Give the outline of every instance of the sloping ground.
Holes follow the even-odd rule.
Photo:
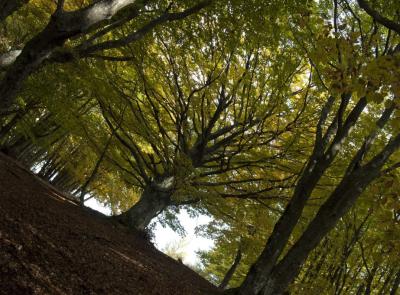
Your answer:
[[[131,232],[97,212],[80,207],[4,155],[0,153],[0,294],[158,294],[162,295],[219,294],[217,289],[190,269],[161,253],[139,235]]]

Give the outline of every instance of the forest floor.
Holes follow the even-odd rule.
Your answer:
[[[162,295],[219,294],[218,289],[184,265],[170,258],[159,251],[141,235],[133,232],[97,212],[87,208],[82,208],[11,159],[0,153],[0,294],[131,294],[138,295],[157,294]]]

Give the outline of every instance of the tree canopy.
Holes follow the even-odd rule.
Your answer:
[[[347,0],[293,1],[258,1],[215,0],[195,1],[60,0],[0,1],[0,148],[36,171],[38,175],[76,197],[83,204],[92,197],[111,206],[115,220],[137,230],[145,230],[155,217],[179,231],[181,227],[176,217],[182,205],[193,214],[209,214],[214,220],[200,232],[215,241],[215,248],[201,254],[203,275],[232,295],[296,294],[396,294],[400,281],[400,198],[400,177],[397,169],[400,165],[400,5],[397,1]]]

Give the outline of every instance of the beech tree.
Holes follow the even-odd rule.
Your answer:
[[[81,8],[72,7],[72,11],[65,11],[65,0],[59,0],[54,11],[50,16],[48,24],[20,49],[12,49],[0,57],[0,66],[7,69],[0,83],[0,91],[1,103],[0,112],[4,115],[10,112],[15,106],[15,98],[25,79],[45,62],[66,62],[81,57],[89,57],[95,55],[104,50],[118,48],[140,39],[157,26],[172,21],[182,19],[197,12],[211,3],[211,1],[200,2],[191,7],[186,7],[181,11],[173,11],[173,7],[159,3],[150,3],[150,1],[137,1],[115,0],[93,1]],[[125,25],[146,14],[148,9],[156,11],[154,16],[149,19],[142,20],[127,36],[104,41],[103,38]],[[26,1],[15,1],[13,5],[9,0],[1,3],[4,8],[0,17],[0,21],[18,10]],[[81,37],[81,42],[74,43],[72,47],[62,48],[69,39]],[[107,55],[101,58],[107,59]]]
[[[0,145],[30,166],[40,167],[39,174],[78,196],[83,203],[88,193],[112,204],[117,220],[133,228],[143,230],[155,216],[165,212],[164,221],[175,217],[175,208],[182,205],[213,216],[214,220],[203,232],[216,240],[216,250],[201,255],[212,281],[234,287],[225,292],[240,295],[283,294],[288,291],[323,290],[336,294],[371,293],[374,288],[381,294],[396,293],[400,282],[397,233],[399,217],[398,178],[400,134],[399,123],[399,28],[397,0],[384,2],[335,0],[277,3],[273,1],[209,1],[169,3],[161,1],[59,1],[57,5],[30,0],[4,5],[0,18],[13,32],[4,33],[7,45],[2,45],[0,95]],[[39,6],[49,23],[33,22],[31,31],[21,21],[19,14]],[[28,42],[19,36],[17,26],[6,23],[14,17],[28,33]]]
[[[52,165],[49,166],[48,164],[51,164],[53,160],[54,157],[49,155],[48,153],[41,153],[45,156],[50,158],[46,160],[47,159],[44,159],[47,163],[43,168],[48,170],[50,172],[46,173],[45,174],[47,178],[47,175],[51,176],[57,174],[64,174],[64,172],[60,173],[62,172],[58,169],[61,167],[62,167],[66,166],[64,164],[60,166],[61,165],[54,165],[56,166],[52,168]],[[130,51],[132,49],[128,47],[126,48],[121,48],[119,54],[123,54],[126,53],[126,59],[128,60],[133,60],[132,55]],[[228,133],[234,130],[233,129],[239,129],[243,127],[240,127],[241,123],[240,122],[236,122],[234,127],[232,130],[229,130],[229,128],[224,131],[227,133]],[[255,126],[251,126],[251,125],[248,127],[247,128],[255,127],[257,125],[261,126],[261,121],[258,117],[257,120],[256,118],[252,124]],[[17,112],[18,115],[13,115],[15,116],[11,119],[10,119],[6,125],[10,125],[11,127],[11,122],[14,123],[14,118],[16,119],[20,116],[21,112]],[[244,130],[235,130],[235,136],[239,136],[240,134],[240,132],[246,132],[246,129],[242,129]],[[65,104],[59,104],[58,107],[60,108],[64,108],[64,109],[68,106]],[[221,60],[225,58],[223,55],[228,52],[227,51],[223,54],[221,54]],[[36,157],[36,162],[40,161],[41,157]],[[225,157],[227,158],[222,161],[228,161],[229,157],[227,156]],[[36,79],[34,83],[40,83],[38,79]],[[219,27],[214,27],[214,32],[217,33],[216,28],[218,28]],[[221,105],[221,109],[217,112],[222,112],[223,107]],[[64,120],[65,119],[61,119],[60,115],[57,115],[58,119]],[[219,146],[219,148],[222,148],[223,146],[222,142]],[[30,166],[34,165],[33,164],[32,160],[31,162],[30,160]],[[218,136],[222,137],[224,134],[222,133]],[[243,68],[244,64],[244,60],[241,65]],[[222,69],[219,69],[215,68],[214,71],[218,70],[218,71]],[[215,61],[215,66],[217,66],[217,61]],[[273,108],[270,110],[272,114],[273,110],[274,112]],[[259,90],[255,90],[258,91],[262,91],[261,87]],[[58,103],[53,101],[51,104]],[[215,41],[219,39],[214,37]],[[211,82],[206,82],[209,83],[214,82],[216,81],[209,81]],[[217,24],[213,23],[212,26],[214,26]],[[212,128],[212,124],[208,127],[211,128]],[[149,218],[148,216],[146,223],[147,221],[148,223]],[[215,119],[217,119],[217,115],[216,113]],[[32,120],[36,120],[35,116]],[[275,108],[277,103],[278,102],[275,102]],[[221,172],[223,171],[222,167],[221,169],[220,168]],[[193,41],[193,39],[188,39],[191,41]],[[123,61],[120,59],[118,59],[118,61]],[[65,81],[63,81],[63,83],[68,83]],[[236,72],[235,76],[239,71],[237,71]],[[49,106],[50,108],[51,109],[55,109],[53,108]],[[224,157],[220,156],[221,159],[224,159],[222,158]],[[250,54],[249,52],[249,57],[247,58],[250,58]],[[112,61],[117,61],[113,59],[112,59]],[[236,71],[232,71],[230,71],[233,73]],[[60,73],[57,73],[57,75],[60,75]],[[217,79],[217,77],[216,77],[212,79]],[[83,187],[87,186],[85,185],[81,186]],[[147,50],[145,49],[147,48],[143,49],[141,50]],[[288,67],[290,70],[290,65]],[[278,133],[282,131],[277,131]],[[240,148],[236,148],[239,150],[240,150]],[[246,58],[244,55],[243,58]],[[193,91],[196,92],[197,92],[197,90]],[[94,169],[93,171],[96,170],[98,169]],[[92,69],[93,70],[94,70],[93,66]],[[290,72],[288,75],[290,76]],[[51,129],[49,125],[49,129]],[[212,72],[209,73],[213,74]],[[110,132],[114,132],[114,129],[113,131]],[[219,76],[221,74],[220,72]],[[70,85],[71,87],[73,86],[71,85]],[[252,113],[251,116],[253,116]],[[225,117],[227,117],[226,114]],[[51,140],[48,141],[51,142]],[[238,151],[235,152],[238,153]],[[113,160],[114,162],[116,161],[114,160]],[[155,212],[151,213],[154,214],[154,213]],[[109,59],[104,59],[107,60]],[[255,63],[257,62],[256,60]],[[96,87],[98,86],[97,84]],[[204,87],[206,86],[201,86]],[[193,152],[192,155],[193,157]],[[128,57],[129,55],[129,59]],[[50,167],[50,171],[49,169]]]
[[[297,275],[309,254],[354,204],[368,186],[385,172],[397,168],[397,164],[384,168],[393,154],[400,148],[400,135],[397,130],[386,126],[391,118],[395,121],[393,114],[397,107],[398,93],[398,64],[398,56],[395,48],[398,38],[376,37],[373,44],[362,28],[362,24],[356,24],[361,20],[356,16],[346,17],[346,13],[355,14],[350,5],[339,7],[338,1],[334,1],[331,8],[333,12],[332,22],[322,34],[311,34],[311,38],[316,37],[316,47],[310,49],[310,40],[299,32],[295,32],[294,37],[312,61],[313,67],[321,84],[321,91],[326,92],[326,102],[320,113],[319,121],[316,125],[314,147],[295,186],[292,196],[267,241],[261,254],[250,269],[243,283],[235,293],[240,294],[282,294]],[[344,143],[364,115],[368,105],[384,102],[385,106],[376,119],[373,129],[367,132],[364,139],[353,154],[342,173],[340,180],[334,187],[293,245],[286,249],[289,239],[300,219],[308,200],[322,177],[331,166],[342,148]],[[310,11],[293,20],[301,27],[306,27],[312,31],[312,24],[319,19]],[[378,147],[373,145],[379,133],[388,138]],[[352,34],[346,32],[346,26],[352,27]],[[372,32],[372,37],[379,32],[379,27]],[[361,55],[356,54],[359,47]]]
[[[123,222],[135,228],[143,229],[158,214],[170,205],[189,204],[201,200],[203,195],[212,194],[216,196],[246,198],[273,189],[273,184],[260,172],[255,176],[260,165],[281,156],[281,151],[274,151],[271,142],[279,142],[281,136],[286,136],[298,122],[307,99],[307,84],[285,102],[282,94],[293,91],[279,83],[277,72],[281,70],[287,71],[286,81],[291,80],[292,74],[299,70],[297,60],[289,61],[282,69],[265,67],[272,59],[281,59],[290,54],[290,47],[283,55],[272,56],[266,49],[242,50],[230,49],[228,43],[208,45],[206,40],[197,44],[172,46],[179,40],[168,40],[164,33],[158,47],[153,47],[154,55],[159,60],[156,64],[152,57],[148,62],[143,56],[134,64],[138,77],[130,82],[129,74],[109,79],[115,81],[115,89],[120,96],[120,100],[99,98],[99,104],[107,125],[119,142],[121,156],[116,164],[127,173],[131,184],[144,190],[139,200],[133,207],[117,217]],[[287,112],[290,103],[300,95],[303,99],[298,103],[298,110],[282,118],[278,115]],[[189,57],[180,53],[187,48],[199,52]],[[246,194],[243,190],[245,185],[254,187]],[[263,154],[263,149],[270,147],[270,155]]]

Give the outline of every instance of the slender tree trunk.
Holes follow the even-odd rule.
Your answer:
[[[24,115],[21,113],[17,113],[5,124],[2,126],[0,126],[0,146],[4,139],[15,126],[22,117]]]
[[[366,104],[366,99],[360,99],[347,118],[343,128],[339,130],[328,150],[322,158],[311,158],[305,169],[306,174],[310,169],[310,173],[302,177],[296,187],[294,195],[274,228],[273,232],[268,241],[264,250],[256,262],[251,268],[244,282],[237,293],[239,295],[276,295],[283,294],[298,274],[301,266],[307,258],[309,254],[347,212],[370,183],[380,175],[380,170],[390,157],[400,146],[400,134],[391,138],[385,147],[365,165],[361,167],[361,161],[378,133],[374,130],[365,140],[363,145],[354,156],[342,180],[327,200],[320,208],[316,216],[310,223],[302,235],[283,258],[277,263],[279,257],[287,243],[288,239],[302,212],[303,207],[315,185],[309,188],[303,186],[319,180],[312,179],[308,182],[306,178],[313,174],[322,175],[332,162],[332,158],[336,155],[341,142],[345,139],[350,129],[354,125]],[[395,109],[391,106],[384,111],[377,123],[378,128],[382,129]],[[309,166],[315,161],[315,166]],[[302,193],[297,196],[296,192]]]
[[[348,211],[368,185],[379,175],[379,169],[383,166],[379,165],[366,165],[361,169],[345,177],[328,199],[321,207],[316,216],[310,223],[307,228],[299,239],[280,262],[275,266],[269,275],[264,289],[261,294],[266,295],[273,295],[282,294],[297,275],[301,266],[307,258],[309,253],[315,248],[322,239],[336,224],[341,217]],[[389,156],[385,153],[385,157]],[[396,141],[396,146],[399,144]]]
[[[87,192],[87,189],[90,184],[95,178],[97,174],[101,164],[103,161],[105,157],[108,148],[111,143],[114,133],[112,133],[106,143],[90,175],[86,180],[84,184],[81,186],[80,190],[81,192],[79,197],[81,205],[85,206],[84,205],[85,201],[85,196]]]
[[[363,293],[364,289],[364,285],[362,282],[361,285],[358,287],[356,295],[361,295]]]
[[[390,293],[390,295],[396,295],[400,284],[400,269],[397,273],[392,286]]]
[[[344,124],[337,132],[325,153],[320,145],[319,140],[316,141],[314,150],[305,168],[302,176],[296,186],[293,196],[278,221],[275,225],[273,231],[268,240],[264,249],[256,263],[253,264],[240,289],[239,295],[258,295],[265,286],[265,282],[269,281],[269,275],[277,262],[302,214],[307,201],[318,182],[324,173],[329,167],[337,155],[343,142],[365,107],[367,103],[366,99],[362,98],[352,110],[347,117]],[[343,96],[344,101],[348,101],[350,95]],[[324,109],[321,115],[321,121],[324,114]]]
[[[318,167],[316,170],[311,160],[305,170],[312,170],[312,172],[302,178],[300,183],[297,186],[292,199],[289,203],[284,212],[275,226],[273,232],[267,242],[267,244],[256,263],[252,266],[242,286],[239,295],[256,295],[263,288],[264,284],[267,279],[267,275],[272,269],[280,255],[293,229],[296,225],[301,215],[306,202],[316,184],[323,173],[325,167]]]
[[[383,295],[384,294],[386,289],[389,284],[390,280],[391,280],[394,273],[394,269],[391,268],[388,274],[385,279],[385,280],[380,289],[378,293],[379,295]]]
[[[163,177],[156,180],[146,186],[138,202],[127,211],[115,217],[117,220],[131,228],[142,231],[147,227],[153,218],[154,218],[172,203],[171,197],[173,192],[174,177]]]
[[[235,258],[233,263],[225,275],[222,281],[219,286],[219,288],[224,289],[227,287],[237,268],[241,260],[242,256],[242,254],[241,245],[239,245]]]

